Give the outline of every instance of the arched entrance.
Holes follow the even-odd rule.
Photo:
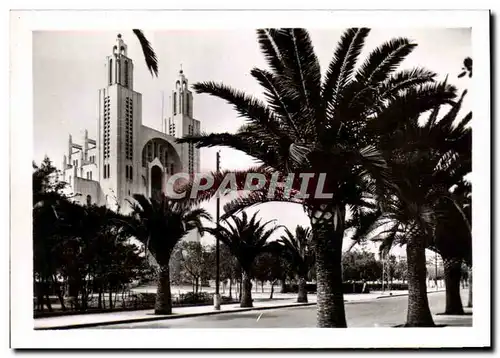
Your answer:
[[[150,197],[156,197],[159,191],[161,194],[165,188],[166,182],[170,176],[182,170],[182,166],[180,158],[176,150],[171,143],[164,139],[155,137],[146,142],[142,150],[142,164],[141,173],[143,178],[141,192]]]
[[[153,198],[157,198],[161,196],[162,192],[162,188],[163,176],[162,170],[159,166],[155,165],[151,168],[151,195]]]
[[[163,166],[165,169],[167,175],[171,175],[178,172],[182,169],[182,165],[178,154],[174,147],[167,141],[163,139],[159,138],[153,138],[146,143],[143,148],[142,153],[142,167],[147,168],[149,163],[153,162],[157,157],[162,167]]]

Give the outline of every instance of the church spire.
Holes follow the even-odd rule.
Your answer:
[[[113,53],[116,54],[127,56],[127,46],[123,40],[121,34],[118,34],[116,39],[116,43],[114,47],[113,48]]]
[[[133,89],[133,65],[132,60],[127,57],[127,46],[123,40],[121,34],[118,33],[115,44],[113,47],[112,55],[107,57],[107,61],[106,65],[107,71],[107,85],[110,86],[116,84],[118,84],[130,89]]]
[[[192,116],[192,94],[189,88],[188,80],[185,75],[181,63],[177,81],[176,79],[174,90],[172,94],[172,115],[174,116],[180,114],[187,116]]]

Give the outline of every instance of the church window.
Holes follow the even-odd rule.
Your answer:
[[[189,102],[189,94],[186,94],[186,114],[188,115],[192,114],[190,113]]]
[[[110,164],[106,164],[105,166],[104,164],[104,178],[109,178],[110,176]]]
[[[131,166],[129,166],[129,172],[130,170],[129,174],[129,178],[132,182],[133,180],[133,167]]]
[[[128,165],[126,165],[126,169],[125,173],[126,171],[125,175],[126,173],[126,179],[128,179],[128,173],[129,173],[128,169]]]
[[[89,179],[92,180],[92,172],[89,172]]]
[[[118,84],[122,84],[121,81],[121,61],[118,59],[116,62],[117,67],[116,71],[117,71],[116,81]]]
[[[173,111],[174,113],[172,114],[176,115],[177,113],[177,93],[174,93],[173,102]]]
[[[107,164],[107,169],[108,179],[110,176],[110,164]]]
[[[112,59],[110,59],[109,62],[109,85],[113,84],[112,83]]]
[[[147,152],[148,158],[146,159],[150,162],[151,162],[153,158],[152,157],[152,148],[150,142],[147,147]]]
[[[127,88],[129,84],[129,80],[128,75],[129,77],[128,70],[128,62],[126,59],[124,63],[125,71],[125,85]]]

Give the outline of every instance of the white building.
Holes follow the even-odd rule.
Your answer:
[[[74,198],[82,204],[92,204],[105,205],[112,209],[126,213],[131,209],[128,200],[133,194],[138,193],[151,197],[165,192],[166,183],[170,175],[180,172],[192,174],[200,171],[200,159],[199,150],[192,144],[177,144],[174,140],[188,134],[200,134],[200,121],[193,118],[193,97],[188,85],[188,81],[181,70],[173,87],[171,99],[172,114],[168,121],[164,120],[164,132],[142,125],[142,95],[134,90],[134,68],[132,59],[127,57],[127,47],[119,33],[110,55],[106,57],[106,86],[99,90],[99,109],[96,139],[89,138],[87,129],[80,143],[74,142],[70,134],[68,142],[68,153],[63,160],[63,180],[68,183],[71,191],[78,195]],[[187,239],[199,239],[194,232]]]

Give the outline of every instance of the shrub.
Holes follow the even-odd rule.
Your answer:
[[[213,295],[206,292],[201,292],[197,293],[191,292],[187,292],[189,293],[181,294],[178,301],[179,304],[188,304],[207,303],[211,303],[213,300]]]
[[[406,283],[394,283],[392,284],[384,284],[384,289],[387,290],[390,288],[392,290],[408,290],[408,284]],[[370,290],[375,291],[381,291],[382,289],[382,284],[380,283],[376,283],[372,284],[368,284]]]

